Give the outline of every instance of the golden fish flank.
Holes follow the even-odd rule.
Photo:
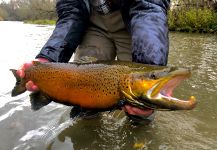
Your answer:
[[[130,104],[140,108],[164,109],[175,110],[186,110],[193,109],[197,103],[193,96],[188,100],[182,100],[172,97],[172,91],[181,81],[190,76],[190,71],[186,69],[181,69],[174,67],[168,67],[147,65],[136,63],[115,61],[113,62],[101,61],[82,64],[78,63],[45,63],[35,62],[34,65],[25,71],[26,77],[21,80],[16,74],[16,70],[12,70],[17,80],[16,85],[12,91],[12,96],[18,95],[26,91],[25,84],[27,81],[32,80],[39,88],[41,93],[40,96],[44,95],[43,100],[46,101],[45,99],[52,100],[63,104],[80,106],[80,107],[88,109],[108,109],[118,104],[120,100],[124,100]],[[34,100],[34,95],[30,97]]]

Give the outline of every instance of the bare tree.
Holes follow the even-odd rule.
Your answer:
[[[56,2],[52,0],[11,0],[8,4],[6,3],[0,5],[0,8],[5,10],[9,15],[6,18],[4,17],[5,20],[27,20],[46,19],[53,19],[56,17],[55,8],[55,4]],[[0,11],[0,16],[2,16],[1,13]]]

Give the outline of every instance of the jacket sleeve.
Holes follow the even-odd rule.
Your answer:
[[[84,2],[80,0],[57,0],[56,7],[58,18],[55,28],[51,36],[44,46],[40,52],[36,57],[37,58],[45,58],[51,61],[58,62],[68,62],[72,55],[75,50],[79,44],[82,38],[89,21],[89,13],[87,8]]]
[[[168,30],[167,17],[167,9],[169,8],[170,2],[169,0],[137,0],[132,3],[129,11],[129,15],[131,19],[130,26],[130,30],[132,38],[132,49],[133,49],[132,53],[133,61],[141,63],[160,65],[165,65],[167,64],[169,47]]]

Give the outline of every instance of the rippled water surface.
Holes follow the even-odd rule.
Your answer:
[[[46,26],[30,25],[19,22],[0,22],[0,47],[1,51],[0,64],[1,71],[0,78],[0,140],[0,150],[26,150],[33,149],[40,150],[47,149],[51,150],[92,149],[124,149],[128,150],[137,149],[148,149],[171,150],[175,149],[180,150],[187,149],[191,150],[206,149],[217,149],[217,65],[217,39],[216,35],[202,34],[194,34],[170,33],[170,46],[169,65],[174,65],[184,67],[188,67],[192,69],[192,77],[186,81],[175,90],[175,96],[186,99],[189,95],[195,95],[199,102],[196,108],[191,111],[157,112],[155,121],[150,126],[132,126],[121,112],[111,113],[104,113],[101,117],[90,120],[70,120],[69,117],[70,108],[56,103],[52,103],[38,111],[31,111],[28,93],[12,98],[10,96],[11,91],[15,83],[15,79],[9,70],[11,68],[18,68],[22,63],[33,59],[53,31],[53,26]]]

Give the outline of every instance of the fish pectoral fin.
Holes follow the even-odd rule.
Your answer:
[[[75,60],[71,63],[80,64],[88,64],[93,63],[98,61],[98,59],[94,57],[90,56],[82,56],[84,57],[79,58],[81,59]]]
[[[31,93],[30,96],[31,109],[36,110],[38,110],[47,105],[53,100],[49,99],[51,98],[41,92],[33,92],[35,93]]]
[[[70,118],[72,119],[79,118],[90,119],[94,118],[99,115],[99,111],[91,110],[84,109],[79,106],[74,106],[71,110],[70,114]]]

